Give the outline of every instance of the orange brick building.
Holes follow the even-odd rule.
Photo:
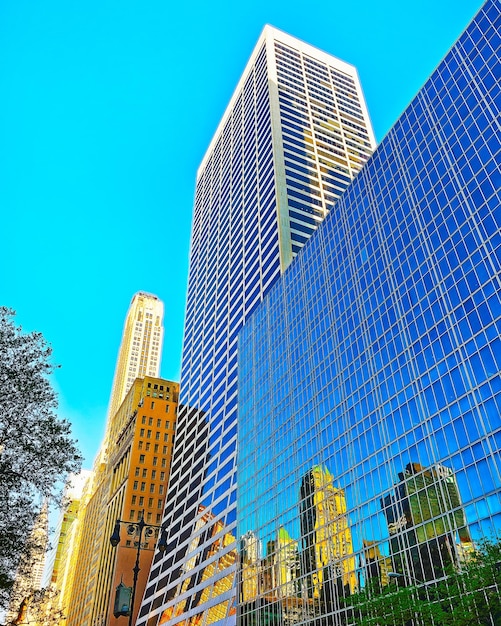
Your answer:
[[[75,564],[78,583],[74,585],[68,610],[68,624],[75,626],[124,626],[126,620],[112,616],[115,590],[119,583],[132,587],[137,547],[134,536],[128,536],[128,524],[121,524],[121,541],[116,548],[111,547],[110,540],[117,519],[133,523],[138,521],[143,511],[146,524],[160,525],[165,501],[174,437],[179,387],[177,383],[154,377],[136,378],[115,415],[111,417],[108,427],[107,448],[101,454],[99,468],[95,468],[93,493],[82,516],[82,538]],[[134,614],[134,621],[140,606],[159,532],[157,529],[151,537],[143,538]]]

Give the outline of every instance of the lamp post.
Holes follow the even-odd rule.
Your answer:
[[[161,535],[157,547],[160,552],[164,552],[167,546],[167,539],[166,530],[164,526],[148,524],[144,521],[144,508],[141,512],[139,521],[135,523],[128,522],[117,519],[112,536],[110,538],[111,545],[115,548],[120,542],[120,524],[126,524],[128,535],[137,537],[137,546],[136,559],[133,571],[133,582],[131,599],[130,603],[129,620],[129,626],[132,626],[133,615],[137,582],[140,569],[139,562],[140,562],[141,544],[144,530],[144,538],[147,539],[153,535],[155,529],[162,529]]]

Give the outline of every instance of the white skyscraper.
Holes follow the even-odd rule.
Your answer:
[[[109,408],[109,419],[112,419],[121,404],[132,384],[137,377],[151,376],[155,377],[159,376],[163,336],[163,304],[157,296],[138,291],[133,297],[126,318],[116,366]]]
[[[169,535],[168,551],[155,556],[137,624],[141,626],[231,624],[235,621],[236,522],[237,352],[237,336],[244,322],[293,259],[373,151],[375,144],[357,73],[354,67],[268,26],[260,38],[199,169],[196,186],[180,392],[180,409],[164,519]]]

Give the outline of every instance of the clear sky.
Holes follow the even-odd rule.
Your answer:
[[[0,203],[2,258],[0,269],[0,303],[17,309],[17,321],[27,330],[40,330],[53,347],[54,361],[62,365],[54,380],[60,396],[60,412],[72,422],[85,458],[85,467],[90,467],[101,440],[123,322],[133,294],[140,289],[154,293],[164,301],[166,311],[162,377],[178,380],[179,375],[193,194],[196,171],[265,22],[275,26],[358,67],[377,140],[381,140],[480,7],[482,0],[418,0],[414,2],[361,0],[357,2],[274,0],[193,2],[110,0],[1,0],[0,5]]]

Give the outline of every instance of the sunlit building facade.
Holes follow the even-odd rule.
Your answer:
[[[66,485],[63,496],[64,506],[55,530],[54,544],[49,554],[43,586],[52,588],[56,593],[52,604],[64,615],[60,619],[61,626],[66,623],[66,611],[69,604],[69,599],[74,580],[75,570],[75,559],[77,555],[77,546],[79,511],[81,510],[83,491],[85,484],[90,478],[91,471],[83,470],[77,475],[72,475]]]
[[[374,139],[356,71],[352,66],[272,28],[266,27],[253,53],[199,169],[196,184],[180,394],[181,408],[165,519],[169,534],[169,550],[156,556],[137,624],[234,624],[236,617],[236,564],[238,551],[235,535],[236,516],[237,332],[268,290],[292,260],[373,151]]]
[[[485,538],[494,538],[501,530],[501,251],[500,2],[488,1],[291,265],[243,327],[239,336],[238,535],[263,548],[273,542],[280,528],[297,542],[300,564],[296,615],[292,617],[288,604],[280,599],[280,583],[250,601],[243,592],[239,599],[239,619],[242,624],[348,624],[354,622],[350,598],[370,582],[374,589],[392,585],[431,584],[460,563]],[[254,558],[241,558],[240,584],[257,589]],[[322,484],[329,485],[327,500],[338,497],[340,503],[320,509],[321,498],[314,499]],[[312,476],[312,468],[323,468],[324,475]],[[270,623],[270,597],[276,600]]]
[[[117,360],[109,406],[109,420],[115,415],[135,379],[147,376],[159,377],[161,358],[163,339],[163,319],[164,307],[162,302],[157,296],[143,292],[139,292],[134,295],[127,313]]]
[[[68,623],[77,626],[96,624],[104,626],[119,626],[122,620],[113,616],[114,593],[119,583],[132,587],[136,550],[134,537],[127,534],[127,527],[123,527],[122,540],[114,549],[109,542],[117,519],[133,524],[143,518],[146,523],[157,526],[161,524],[175,432],[179,384],[168,380],[146,376],[135,380],[111,423],[109,432],[107,462],[102,468],[98,488],[91,495],[83,510],[82,538],[74,565],[79,578],[74,581],[68,612]],[[139,566],[134,617],[138,610],[153,556],[154,549],[159,532],[158,528],[143,542]]]
[[[158,524],[163,507],[173,442],[173,431],[177,409],[178,384],[158,378],[163,337],[163,304],[155,295],[139,292],[133,296],[126,318],[117,360],[104,437],[94,463],[92,471],[84,486],[75,522],[71,563],[76,575],[69,577],[61,592],[65,602],[63,609],[69,625],[76,626],[106,626],[115,621],[109,609],[111,589],[115,581],[115,566],[127,568],[124,572],[124,581],[128,581],[132,567],[126,557],[122,564],[122,556],[133,550],[119,549],[111,554],[109,541],[116,518],[124,515],[127,522],[137,519],[138,512],[144,509],[145,520]],[[153,548],[152,542],[142,560],[144,564],[140,586],[144,586]],[[144,486],[145,493],[131,494],[135,481]],[[131,502],[134,494],[138,503]],[[151,426],[159,421],[161,426]],[[139,481],[135,471],[141,474]]]

